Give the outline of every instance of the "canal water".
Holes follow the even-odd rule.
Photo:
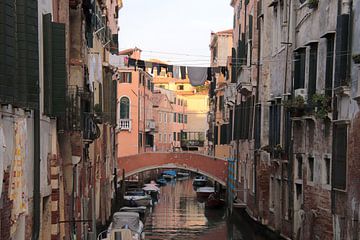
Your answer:
[[[191,178],[186,180],[172,182],[161,188],[161,192],[158,204],[154,206],[145,223],[145,231],[146,239],[153,240],[264,240],[267,239],[257,234],[249,224],[240,218],[235,216],[230,219],[226,217],[225,209],[205,209],[205,204],[197,201],[195,189],[194,191]]]

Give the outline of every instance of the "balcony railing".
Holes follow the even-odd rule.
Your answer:
[[[131,119],[120,119],[119,124],[119,129],[123,131],[131,131]]]

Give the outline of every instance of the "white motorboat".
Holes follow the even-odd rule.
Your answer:
[[[133,212],[116,212],[113,216],[113,220],[108,229],[107,240],[113,240],[122,239],[124,238],[120,238],[123,234],[121,230],[127,229],[131,230],[131,237],[133,237],[129,239],[129,235],[128,230],[126,234],[124,230],[124,234],[126,237],[124,239],[128,240],[141,240],[145,239],[144,226],[143,222],[140,219],[139,213]]]
[[[208,198],[210,194],[214,193],[215,192],[215,188],[213,187],[199,187],[196,191],[197,197],[202,198]]]
[[[128,192],[127,191],[124,197],[126,207],[127,206],[133,207],[144,206],[148,206],[152,205],[152,201],[151,196],[145,193],[145,191],[141,189],[140,189],[132,191]]]

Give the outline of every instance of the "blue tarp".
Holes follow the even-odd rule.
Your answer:
[[[167,170],[162,173],[168,175],[172,176],[176,176],[176,171],[172,170]]]

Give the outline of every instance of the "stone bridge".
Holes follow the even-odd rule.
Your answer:
[[[149,170],[161,168],[167,168],[188,170],[193,172],[202,174],[216,181],[225,186],[227,177],[227,168],[228,164],[226,160],[213,157],[205,155],[194,153],[182,152],[160,153],[153,152],[149,153],[143,153],[135,155],[127,156],[118,158],[119,172],[120,177],[122,170],[125,170],[125,178],[138,173]]]

